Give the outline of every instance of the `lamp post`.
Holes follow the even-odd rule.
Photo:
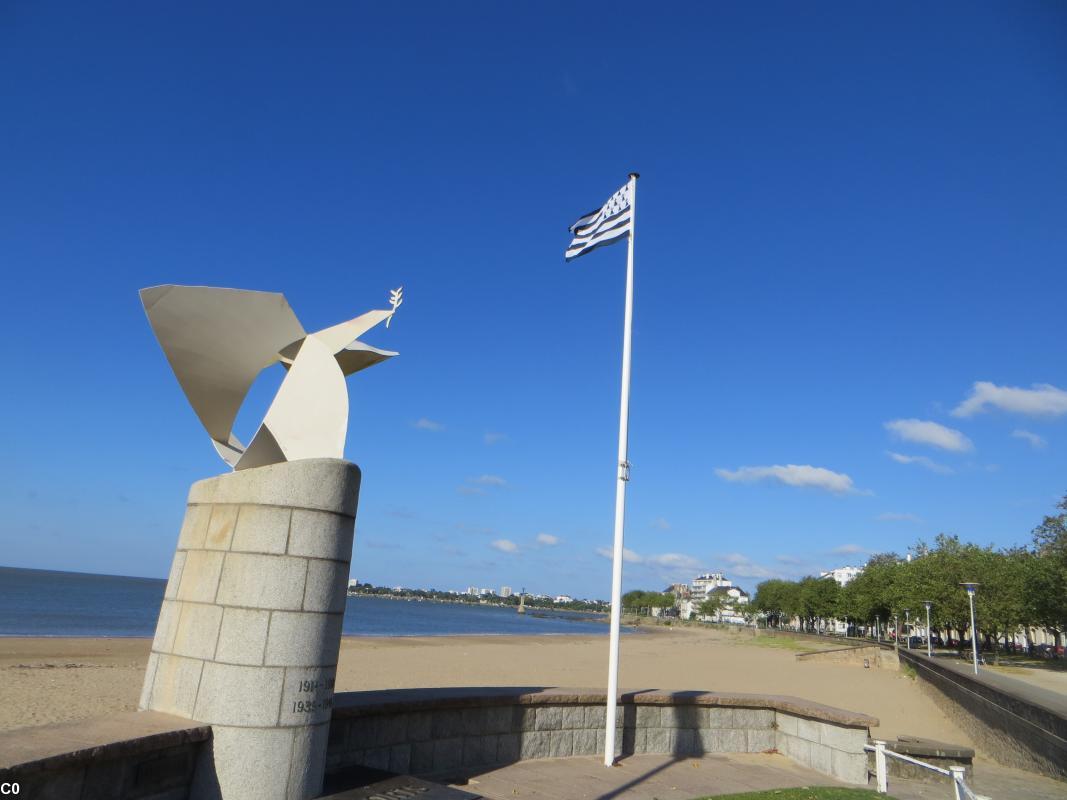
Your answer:
[[[879,643],[881,640],[880,619],[880,615],[875,614],[876,622],[876,639]]]
[[[910,609],[905,609],[906,622],[905,625],[906,645],[906,649],[910,651]]]
[[[930,621],[930,612],[932,605],[932,601],[927,600],[923,602],[926,612],[926,626],[927,652],[928,658],[932,658],[932,647]]]
[[[899,619],[899,615],[894,613],[893,617],[894,621],[894,649],[899,651],[899,636],[900,632]]]
[[[961,582],[960,584],[966,591],[968,595],[971,620],[972,646],[973,658],[973,666],[975,675],[978,675],[978,657],[977,634],[975,616],[974,598],[976,593],[977,588],[980,584],[976,582]]]

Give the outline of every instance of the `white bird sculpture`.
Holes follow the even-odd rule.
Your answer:
[[[348,397],[344,377],[397,355],[362,343],[357,338],[383,321],[388,322],[402,301],[400,288],[391,293],[391,310],[373,310],[351,320],[310,334],[305,332],[282,294],[214,287],[163,285],[142,289],[139,293],[151,326],[187,398],[223,460],[236,470],[307,458],[342,458],[348,422]],[[260,371],[278,362],[288,371],[255,435],[246,447],[234,436],[232,429],[239,409]]]

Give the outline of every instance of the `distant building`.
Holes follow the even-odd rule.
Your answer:
[[[354,578],[350,578],[348,585],[348,589],[354,589],[358,587],[358,580]]]
[[[677,583],[671,585],[667,591],[675,596],[678,600],[688,600],[691,596],[691,590],[688,584],[682,583]]]
[[[513,589],[509,586],[502,586],[498,595],[503,598],[510,598],[513,594]]]
[[[692,581],[690,594],[692,600],[698,604],[705,599],[711,590],[721,587],[729,587],[733,585],[731,581],[725,577],[724,573],[708,573],[700,575]]]
[[[573,597],[566,595],[560,595],[554,598],[554,602],[558,604],[564,604],[573,602]]]
[[[863,572],[863,567],[848,566],[844,566],[833,569],[829,571],[820,573],[820,578],[831,578],[837,582],[841,588],[845,586]]]

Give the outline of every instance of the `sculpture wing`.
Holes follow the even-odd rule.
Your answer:
[[[231,445],[231,430],[240,406],[260,371],[278,360],[280,349],[305,337],[305,332],[282,294],[265,292],[208,287],[162,285],[141,290],[140,296],[152,328],[190,404],[213,440]]]

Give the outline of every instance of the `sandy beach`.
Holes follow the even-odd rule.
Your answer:
[[[924,696],[913,680],[895,671],[825,663],[798,663],[795,649],[753,644],[753,639],[706,629],[664,629],[623,637],[620,683],[630,689],[693,689],[793,695],[878,717],[882,722],[877,734],[888,737],[908,733],[966,745],[971,741]],[[346,637],[342,643],[338,674],[338,691],[427,686],[521,685],[538,686],[598,686],[604,681],[607,641],[604,637],[570,636],[458,636],[414,638]],[[150,645],[149,639],[0,638],[0,731],[70,720],[136,708]]]

